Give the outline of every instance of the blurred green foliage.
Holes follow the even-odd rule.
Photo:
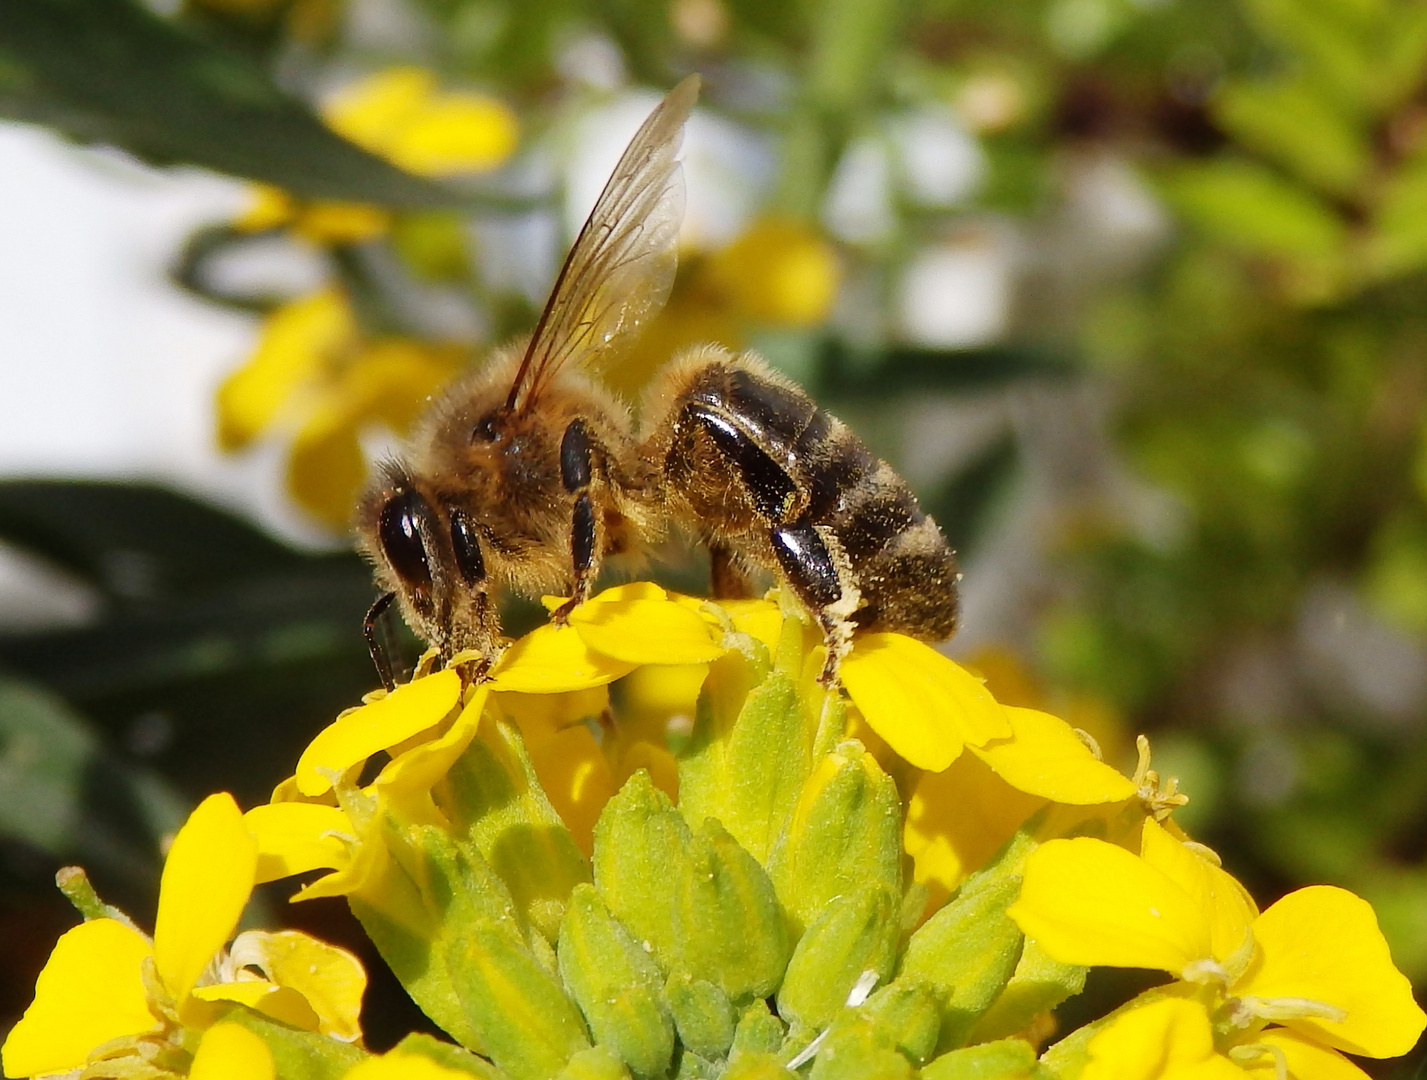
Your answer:
[[[501,98],[520,116],[530,160],[562,153],[561,126],[629,81],[662,90],[691,69],[705,74],[704,107],[771,146],[776,167],[759,208],[831,235],[843,268],[843,305],[826,326],[749,332],[890,458],[904,464],[967,559],[968,592],[991,617],[966,629],[972,647],[1012,651],[1040,702],[1094,701],[1108,753],[1122,755],[1136,730],[1155,738],[1157,766],[1184,777],[1187,828],[1225,853],[1263,900],[1311,880],[1341,882],[1374,902],[1402,968],[1427,983],[1427,16],[1418,0],[813,0],[776,4],[745,0],[383,0],[403,32],[359,34],[341,0],[191,0],[162,16],[132,0],[0,0],[0,112],[157,161],[195,163],[314,197],[405,207],[385,236],[323,249],[367,325],[431,337],[408,305],[413,289],[450,284],[483,317],[488,342],[530,325],[531,297],[491,275],[462,218],[552,214],[562,191],[498,176],[479,188],[413,178],[326,130],[306,104],[343,72],[412,63]],[[152,844],[184,801],[217,786],[260,797],[310,731],[370,684],[357,629],[371,585],[356,557],[299,555],[234,520],[148,488],[13,482],[0,489],[0,539],[61,565],[100,595],[100,616],[80,629],[0,638],[0,804],[34,806],[23,818],[2,812],[6,906],[33,905],[53,864],[84,858],[118,902],[152,875]],[[897,316],[904,275],[922,254],[953,249],[967,234],[1003,244],[1014,271],[1008,313],[991,343],[953,348],[916,338]],[[920,194],[911,153],[889,150],[887,227],[864,234],[839,228],[827,209],[840,169],[867,140],[886,150],[897,122],[921,114],[954,126],[975,150],[979,183],[938,202]],[[955,451],[907,442],[908,407],[934,401],[1004,418]],[[222,225],[195,237],[175,278],[211,298],[268,310],[278,299],[225,295],[207,269],[244,236]],[[614,59],[612,76],[585,73],[576,58],[592,41]],[[157,716],[170,734],[146,749],[139,719]],[[28,745],[33,767],[11,767]]]

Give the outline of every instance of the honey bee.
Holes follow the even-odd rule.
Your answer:
[[[552,614],[557,626],[589,595],[607,557],[639,552],[679,525],[710,549],[716,597],[746,591],[750,571],[770,570],[816,617],[828,645],[823,681],[831,686],[856,630],[894,630],[927,640],[947,639],[957,627],[956,559],[932,518],[924,514],[906,483],[842,423],[752,354],[733,355],[715,346],[698,347],[670,363],[653,382],[636,425],[629,409],[593,377],[665,303],[672,283],[685,193],[677,154],[699,84],[693,75],[679,84],[645,121],[622,156],[565,261],[531,338],[498,352],[483,369],[457,381],[427,409],[401,458],[384,464],[361,498],[355,517],[359,542],[385,592],[366,622],[371,644],[375,617],[396,598],[409,625],[447,660],[471,649],[482,657],[470,673],[478,678],[501,649],[498,591],[561,592],[570,598]],[[391,684],[390,671],[374,647],[384,682]]]

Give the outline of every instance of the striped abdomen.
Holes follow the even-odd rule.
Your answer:
[[[725,545],[747,562],[777,570],[815,612],[849,621],[861,629],[894,630],[929,640],[945,639],[955,630],[957,614],[956,560],[933,520],[923,513],[906,483],[839,420],[821,409],[800,389],[755,360],[709,350],[678,367],[666,389],[666,431],[652,434],[656,460],[662,460],[671,510],[688,517],[708,542]]]

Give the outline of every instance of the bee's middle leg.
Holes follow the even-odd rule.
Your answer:
[[[594,459],[594,442],[583,420],[576,419],[567,426],[561,440],[560,461],[562,482],[567,492],[575,495],[571,524],[572,584],[571,598],[553,612],[551,621],[558,626],[566,624],[571,612],[588,598],[599,571],[599,526],[590,491],[593,479]]]

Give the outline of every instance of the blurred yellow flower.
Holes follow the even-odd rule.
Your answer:
[[[333,528],[346,527],[357,491],[369,471],[360,435],[376,425],[401,435],[411,426],[427,400],[461,368],[466,355],[465,347],[396,337],[372,338],[361,330],[345,293],[330,287],[282,305],[264,323],[257,348],[247,363],[225,379],[217,393],[218,442],[225,451],[239,451],[278,428],[292,439],[287,464],[288,488],[299,505]]]
[[[759,328],[813,328],[824,322],[832,310],[841,280],[841,266],[834,246],[810,225],[778,217],[755,219],[731,244],[710,253],[683,253],[681,267],[667,305],[644,329],[630,351],[613,370],[602,373],[618,390],[636,397],[660,366],[686,348],[711,342],[736,350],[748,348],[750,332]]]
[[[396,67],[354,82],[324,103],[322,113],[329,126],[344,137],[408,171],[433,178],[490,171],[512,154],[518,139],[518,121],[508,107],[493,97],[469,92],[439,92],[433,74],[418,67]],[[366,204],[326,200],[300,201],[277,187],[258,185],[249,208],[233,223],[236,229],[253,232],[285,227],[316,244],[353,244],[384,234],[393,221],[391,211]]]

